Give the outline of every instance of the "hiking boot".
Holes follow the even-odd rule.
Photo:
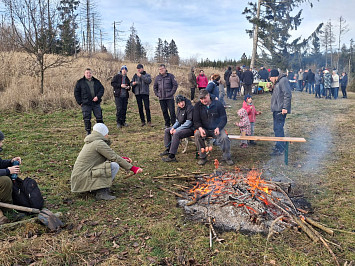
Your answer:
[[[126,123],[123,124],[124,127],[128,127],[129,125]]]
[[[165,162],[177,162],[177,161],[176,157],[171,158],[169,157],[164,157],[161,159]]]
[[[207,163],[207,159],[206,158],[202,158],[200,159],[199,159],[197,163],[199,164],[197,165],[205,165]]]
[[[141,122],[141,127],[143,127],[147,124],[145,122]]]
[[[169,155],[169,150],[165,150],[164,152],[160,153],[160,156],[164,156]]]
[[[151,127],[155,127],[154,126],[150,121],[146,123],[148,124],[147,125]]]
[[[117,127],[118,129],[122,128],[122,125],[118,123],[117,122]]]
[[[116,197],[109,194],[109,188],[103,188],[98,190],[97,189],[95,196],[96,200],[112,200],[116,198]]]

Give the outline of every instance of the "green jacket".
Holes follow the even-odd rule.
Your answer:
[[[91,191],[112,186],[111,168],[110,163],[113,162],[117,162],[120,166],[127,170],[131,169],[132,165],[113,151],[109,146],[109,141],[101,134],[93,130],[92,134],[88,135],[84,140],[85,143],[75,162],[71,177],[71,192],[80,192]]]

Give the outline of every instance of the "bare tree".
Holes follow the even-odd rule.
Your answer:
[[[346,24],[346,20],[341,16],[340,15],[339,22],[339,29],[338,44],[337,61],[337,69],[339,69],[339,61],[341,49],[341,40],[343,35],[349,31],[348,25]]]
[[[322,39],[322,44],[325,48],[325,55],[326,63],[326,67],[328,67],[328,55],[330,52],[330,66],[333,67],[333,45],[335,42],[335,37],[332,22],[331,24],[331,20],[329,20],[325,25],[323,32]]]
[[[40,89],[40,93],[44,94],[44,75],[46,70],[50,68],[54,68],[68,62],[68,58],[59,55],[55,55],[58,18],[56,11],[58,6],[51,5],[50,0],[2,0],[11,22],[12,40],[22,50],[26,52],[35,59],[41,80]]]
[[[81,23],[85,25],[86,26],[82,27],[86,29],[86,33],[83,32],[83,42],[85,42],[84,50],[90,54],[96,51],[96,37],[94,36],[100,36],[100,21],[101,23],[100,15],[97,11],[96,4],[95,0],[83,0],[82,2],[81,9],[81,13],[80,17],[81,19]]]

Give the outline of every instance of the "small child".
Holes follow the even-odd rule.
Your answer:
[[[252,102],[252,98],[249,94],[244,97],[243,108],[244,109],[246,110],[249,118],[251,130],[251,135],[249,136],[254,136],[254,129],[256,117],[256,115],[262,114],[262,112],[260,111],[256,111],[255,107]],[[256,145],[256,142],[252,140],[250,142],[251,145]]]
[[[237,113],[240,118],[240,122],[238,122],[234,125],[239,126],[241,132],[241,136],[245,136],[248,135],[248,137],[251,133],[251,130],[250,123],[247,112],[244,108],[240,108]],[[240,148],[247,148],[248,146],[247,141],[245,140],[240,141],[242,142],[240,146],[242,147]]]

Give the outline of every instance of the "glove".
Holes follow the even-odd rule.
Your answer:
[[[131,166],[133,167],[130,169],[133,173],[134,172],[135,175],[137,172],[140,168],[135,166]]]

